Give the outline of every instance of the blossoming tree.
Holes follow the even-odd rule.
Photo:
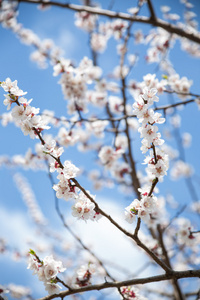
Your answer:
[[[5,112],[1,112],[1,123],[6,131],[9,123],[23,133],[23,140],[30,146],[25,154],[9,156],[1,155],[1,167],[12,168],[12,176],[38,232],[25,249],[14,249],[2,234],[0,242],[1,256],[17,257],[20,262],[28,261],[27,272],[32,273],[37,282],[41,281],[44,287],[42,300],[59,299],[200,299],[199,243],[200,239],[198,184],[198,139],[194,141],[195,148],[188,153],[192,138],[198,138],[193,131],[199,124],[200,93],[197,76],[192,80],[187,77],[188,66],[192,60],[199,65],[200,49],[200,35],[194,4],[187,0],[177,1],[178,12],[174,13],[167,2],[161,5],[158,1],[146,0],[132,1],[130,8],[128,3],[119,4],[115,1],[100,1],[96,3],[86,0],[81,3],[45,0],[22,0],[14,1],[0,0],[0,21],[3,29],[14,34],[24,44],[35,48],[30,57],[41,68],[48,68],[48,72],[56,77],[67,105],[62,114],[49,110],[48,102],[53,101],[47,90],[44,112],[34,105],[35,99],[29,99],[29,92],[23,92],[23,82],[18,84],[18,78],[12,78],[8,72],[6,78],[0,78],[1,97]],[[75,23],[69,24],[67,17],[64,25],[79,29],[83,36],[88,36],[90,55],[84,54],[78,62],[74,56],[66,57],[58,46],[51,39],[43,39],[19,22],[19,15],[28,9],[38,8],[41,15],[59,9],[70,16],[74,15]],[[113,229],[120,233],[118,243],[119,250],[125,237],[130,243],[133,252],[123,250],[115,261],[100,256],[94,251],[93,246],[86,243],[74,224],[72,218],[90,228],[95,222],[101,230],[104,220],[108,221]],[[22,169],[44,171],[51,183],[44,188],[51,190],[51,200],[55,205],[54,217],[48,215],[48,205],[42,213],[43,204],[37,201],[26,174]],[[30,281],[30,287],[7,282],[0,287],[0,297],[35,299],[36,292]],[[120,197],[124,205],[119,216],[107,210],[102,202],[102,194],[108,203],[110,198],[116,198],[111,207],[118,206]],[[185,52],[185,75],[177,73],[177,62],[172,59],[174,49],[179,53]],[[59,231],[67,231],[75,241],[67,245]],[[123,256],[128,257],[130,273],[119,264]],[[78,151],[84,155],[85,165],[78,166]],[[55,230],[53,218],[59,217],[60,228]],[[70,203],[71,212],[66,214],[63,202]],[[48,241],[45,248],[37,239],[37,235]],[[141,252],[140,260],[134,259],[135,250]],[[144,58],[137,51],[144,48],[146,53]],[[112,70],[107,68],[110,62],[116,64]],[[141,80],[137,76],[136,68],[140,68]],[[111,228],[109,234],[110,240],[114,239]],[[198,86],[196,91],[191,88],[193,84]],[[107,248],[103,237],[101,243]],[[71,151],[69,160],[67,151]],[[38,186],[36,193],[41,192]],[[108,52],[109,60],[105,60]],[[20,174],[15,168],[21,169]]]

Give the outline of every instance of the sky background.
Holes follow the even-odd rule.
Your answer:
[[[34,224],[27,212],[27,208],[13,180],[13,175],[17,172],[22,173],[29,181],[42,211],[49,221],[50,227],[61,234],[62,238],[71,241],[70,235],[62,228],[60,220],[55,211],[55,198],[47,174],[43,171],[37,171],[14,169],[7,169],[1,165],[0,172],[0,222],[1,232],[0,237],[5,238],[12,249],[26,249],[28,239],[37,241],[38,237]],[[40,69],[29,58],[33,48],[22,44],[12,32],[0,26],[0,82],[10,77],[12,81],[18,80],[18,86],[24,91],[28,92],[26,96],[28,99],[33,98],[32,105],[40,108],[41,113],[44,109],[55,111],[57,117],[65,115],[66,106],[57,77],[52,77],[53,71],[51,64],[47,69]],[[54,7],[43,12],[37,10],[37,5],[20,3],[18,20],[26,28],[30,28],[42,39],[50,38],[54,40],[55,44],[65,51],[64,57],[74,60],[77,65],[84,56],[90,56],[90,51],[88,45],[88,34],[77,28],[74,24],[74,12]],[[101,227],[96,224],[89,225],[72,221],[70,209],[72,203],[68,204],[63,201],[61,207],[77,232],[82,235],[85,243],[93,243],[95,251],[103,258],[116,260],[120,256],[121,264],[131,270],[135,268],[130,263],[130,256],[139,260],[141,254],[134,250],[130,242],[118,243],[121,236],[105,220],[100,221]],[[43,296],[43,289],[36,277],[31,275],[31,271],[26,269],[25,261],[16,262],[10,260],[9,254],[0,255],[0,263],[2,272],[0,272],[0,284],[7,284],[11,282],[31,286],[36,297]],[[196,181],[195,186],[198,189],[200,172],[199,148],[200,144],[199,135],[200,121],[198,107],[193,103],[180,113],[183,119],[181,132],[190,132],[193,138],[192,147],[186,150],[186,160],[195,166]],[[12,156],[16,154],[25,154],[28,148],[33,148],[37,140],[32,140],[12,124],[6,127],[0,126],[0,136],[1,142],[0,155]],[[192,92],[200,95],[200,60],[192,58],[189,54],[180,51],[180,44],[177,42],[170,54],[170,58],[174,65],[176,72],[193,80]],[[92,188],[92,184],[82,176],[80,183],[93,194],[97,194],[98,201],[113,214],[125,225],[123,219],[123,209],[134,199],[124,197],[117,188],[113,190],[105,189],[97,193]],[[146,47],[130,43],[129,48],[131,53],[140,55],[138,62],[130,75],[131,79],[141,81],[144,75],[155,72],[156,64],[146,64],[144,60],[146,53]],[[164,195],[172,191],[176,201],[182,204],[187,204],[191,199],[184,180],[172,182],[166,177],[163,183],[159,184],[160,193]],[[104,74],[109,74],[119,62],[115,49],[117,42],[111,39],[106,50],[98,59],[99,63],[103,70]],[[80,153],[72,148],[67,148],[63,156],[63,161],[68,158],[78,167],[85,166],[89,169],[94,167],[93,161],[96,156]],[[126,12],[128,8],[132,7],[137,2],[132,0],[122,1],[114,1],[113,10]],[[171,12],[182,15],[183,7],[178,0],[173,1],[168,0],[167,5],[171,7]],[[167,3],[163,0],[157,1],[153,1],[157,15],[161,16],[159,7]],[[195,4],[196,19],[200,22],[200,1],[190,1]],[[134,149],[134,154],[142,164],[143,158],[139,149],[141,142],[138,138],[138,149]],[[0,114],[6,112],[6,108],[3,104],[3,90],[0,89]],[[141,29],[147,33],[151,27],[146,25],[134,24],[134,29]],[[103,8],[107,8],[110,1],[99,1]],[[165,103],[166,99],[163,95],[160,100],[159,105]],[[144,8],[141,13],[148,16],[148,11]],[[39,237],[41,244],[44,236]],[[107,241],[102,244],[103,237]],[[109,240],[112,233],[113,241]],[[72,2],[79,4],[79,0]],[[158,72],[158,79],[162,73]],[[175,145],[173,139],[170,144]],[[126,250],[127,255],[122,255]]]

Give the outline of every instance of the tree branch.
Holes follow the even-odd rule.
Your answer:
[[[125,13],[116,12],[104,9],[93,7],[70,4],[59,3],[54,1],[45,2],[41,0],[37,1],[33,0],[18,0],[19,3],[25,2],[26,3],[41,4],[44,6],[50,6],[48,5],[57,6],[63,8],[69,9],[80,12],[83,11],[93,14],[100,15],[108,17],[112,19],[120,18],[120,19],[128,21],[132,21],[140,23],[149,24],[155,27],[160,27],[170,33],[175,34],[182,38],[186,38],[191,41],[200,44],[200,37],[198,34],[190,33],[188,30],[177,27],[179,26],[174,25],[162,20],[163,19],[153,19],[148,17],[142,16],[133,16],[129,14]]]
[[[159,240],[161,247],[163,255],[165,259],[165,263],[172,269],[170,259],[164,243],[163,236],[163,230],[161,228],[160,224],[158,224],[157,227],[158,234],[159,238]],[[177,280],[178,279],[172,279],[172,282],[174,290],[174,294],[177,300],[179,299],[182,300],[184,299],[184,297],[181,290],[180,286]]]
[[[95,208],[97,212],[98,212],[103,216],[107,218],[111,223],[123,233],[127,236],[134,240],[138,246],[142,248],[147,254],[149,254],[152,259],[162,268],[167,272],[171,272],[171,269],[162,261],[144,244],[143,244],[137,236],[131,233],[123,228],[109,215],[102,210],[94,200],[87,192],[78,182],[75,178],[70,179],[75,183],[76,187],[78,187],[85,195],[91,202],[95,204]]]
[[[155,12],[153,6],[151,2],[151,0],[147,0],[147,2],[150,12],[152,21],[156,21],[157,20]]]
[[[88,252],[98,263],[104,270],[105,274],[112,280],[115,281],[114,277],[110,274],[106,268],[103,263],[89,247],[87,247],[79,237],[70,227],[66,222],[63,215],[60,210],[58,202],[58,199],[55,194],[55,192],[54,190],[55,206],[56,211],[62,222],[64,227],[67,229],[74,238],[81,246],[84,250]],[[49,171],[48,175],[52,185],[52,187],[54,183],[53,180],[52,175]]]
[[[42,300],[49,300],[54,299],[59,297],[62,299],[67,296],[93,290],[100,290],[110,288],[119,288],[125,286],[144,284],[169,280],[173,279],[176,280],[183,278],[193,278],[195,277],[200,278],[200,270],[189,270],[185,271],[172,271],[172,272],[168,274],[164,274],[150,277],[134,279],[118,282],[106,282],[102,284],[98,284],[80,288],[69,290],[71,291],[65,291],[61,292],[58,294],[50,295],[39,299]]]

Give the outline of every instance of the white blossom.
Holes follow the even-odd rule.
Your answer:
[[[23,92],[17,85],[17,80],[16,80],[12,82],[10,78],[8,78],[3,82],[1,82],[1,86],[4,90],[5,91],[15,96],[22,96],[26,94],[27,94],[27,92]]]
[[[87,265],[82,265],[76,272],[73,277],[73,280],[72,284],[74,288],[87,286],[91,284],[91,281],[92,275],[95,271],[95,265],[90,263]]]
[[[97,18],[97,16],[93,14],[90,14],[87,12],[82,11],[75,14],[76,19],[75,24],[78,27],[86,31],[91,32],[95,27],[96,22]]]
[[[130,286],[123,286],[125,287],[121,287],[120,290],[122,294],[124,299],[130,300],[134,299],[132,300],[146,300],[148,299],[140,294],[138,289],[134,287]]]
[[[39,280],[43,281],[45,288],[48,292],[51,296],[51,294],[55,294],[59,292],[61,288],[62,287],[57,284],[57,280],[56,278],[58,274],[65,271],[67,269],[63,267],[63,265],[61,261],[54,260],[53,256],[52,255],[48,256],[45,257],[43,261],[40,261],[38,257],[36,255],[33,250],[31,250],[29,256],[29,260],[28,269],[33,269],[35,274],[37,275]]]
[[[90,219],[91,220],[95,220],[97,221],[100,217],[101,215],[95,212],[95,204],[82,192],[80,192],[76,197],[75,203],[72,207],[72,215],[77,218],[86,221]],[[89,196],[95,199],[95,197],[91,195]]]
[[[106,48],[107,44],[107,36],[101,34],[95,33],[93,33],[91,37],[91,42],[90,40],[91,46],[91,47],[94,51],[103,53]]]
[[[179,244],[182,244],[187,246],[191,246],[195,244],[196,242],[195,234],[194,236],[191,232],[193,229],[191,224],[189,220],[183,218],[179,218],[176,223],[177,223],[178,227],[177,236],[177,240]]]
[[[64,268],[61,261],[58,261],[54,260],[53,256],[51,254],[50,256],[46,256],[43,261],[44,274],[45,276],[46,281],[52,280],[51,279],[56,277],[58,273],[63,272],[67,269],[65,268]]]
[[[118,134],[115,140],[115,146],[117,149],[121,149],[125,152],[127,150],[128,146],[128,139],[126,135]]]
[[[58,294],[60,292],[61,286],[59,284],[55,283],[48,282],[44,282],[45,289],[48,293],[50,295],[54,294]]]
[[[112,113],[117,114],[122,113],[124,108],[122,99],[116,96],[109,96],[108,100],[110,109]]]
[[[10,296],[13,298],[18,299],[20,299],[24,297],[30,297],[31,293],[31,290],[30,289],[26,287],[21,285],[18,285],[11,283],[8,286],[8,291],[10,292]]]
[[[105,167],[110,168],[112,167],[114,162],[119,158],[121,157],[121,156],[124,152],[125,151],[121,149],[117,149],[115,150],[110,146],[103,146],[100,151],[99,153],[99,157],[101,161],[105,166]]]
[[[173,180],[176,180],[182,177],[186,177],[186,178],[191,176],[192,175],[194,171],[192,166],[185,162],[181,160],[177,160],[172,167],[171,170],[170,174]]]

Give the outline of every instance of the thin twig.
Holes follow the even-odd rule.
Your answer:
[[[63,215],[60,210],[58,202],[58,198],[56,196],[54,192],[55,202],[55,206],[57,213],[59,216],[64,226],[70,233],[74,238],[81,246],[82,248],[88,252],[89,252],[90,255],[94,257],[94,258],[98,263],[104,270],[106,275],[112,280],[115,281],[115,280],[108,271],[101,260],[96,256],[92,250],[85,245],[81,239],[77,236],[66,222],[63,216]],[[52,185],[54,184],[52,176],[50,172],[48,174]]]

